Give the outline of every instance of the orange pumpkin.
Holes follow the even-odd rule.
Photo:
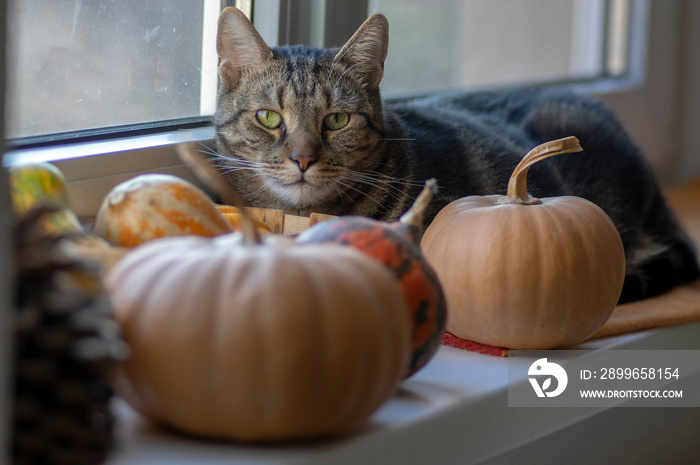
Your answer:
[[[97,215],[94,231],[113,245],[125,247],[133,247],[149,240],[165,236],[194,235],[211,237],[232,231],[232,227],[217,209],[207,194],[194,185],[176,176],[164,174],[144,174],[128,180],[115,186],[104,199]]]
[[[531,165],[550,156],[582,150],[576,138],[570,137],[538,146],[525,156],[511,177],[507,195],[473,196],[456,200],[439,212],[424,234],[421,246],[428,260],[435,269],[445,291],[448,307],[447,331],[461,338],[485,344],[515,349],[547,349],[579,343],[594,333],[610,316],[619,298],[625,274],[625,260],[622,242],[614,224],[600,208],[585,199],[570,196],[536,199],[527,194],[526,175]]]
[[[146,243],[126,254],[110,271],[105,281],[124,335],[133,355],[123,367],[120,391],[127,401],[147,416],[190,433],[242,441],[267,441],[314,437],[349,431],[364,423],[368,416],[392,394],[408,365],[410,329],[402,294],[387,268],[358,251],[344,247],[282,243],[243,245],[240,232],[211,239],[198,237],[169,237]]]

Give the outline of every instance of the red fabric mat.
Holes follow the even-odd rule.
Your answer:
[[[464,340],[449,333],[445,333],[441,344],[453,347],[489,355],[504,357],[508,356],[508,351],[507,349],[481,344],[476,342]]]

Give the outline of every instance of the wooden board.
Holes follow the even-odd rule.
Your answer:
[[[282,210],[255,208],[249,206],[248,210],[254,218],[263,222],[270,228],[273,233],[288,235],[295,235],[322,221],[336,218],[336,216],[317,213],[313,213],[308,217],[285,214]]]

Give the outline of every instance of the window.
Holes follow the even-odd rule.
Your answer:
[[[221,0],[178,1],[168,0],[11,0],[9,4],[9,79],[8,106],[10,118],[6,130],[9,138],[21,138],[60,133],[111,128],[146,123],[152,125],[167,121],[200,121],[213,114],[217,82],[215,40],[217,15],[222,7]],[[250,8],[250,2],[237,2],[239,7]]]
[[[578,89],[600,95],[618,112],[624,124],[666,181],[689,176],[697,168],[680,170],[680,166],[697,167],[692,148],[694,120],[677,121],[697,107],[693,61],[697,47],[692,25],[697,18],[695,3],[646,0],[441,0],[433,3],[413,0],[58,0],[9,0],[10,24],[8,53],[10,74],[8,134],[13,152],[4,158],[5,165],[33,160],[84,159],[58,162],[79,191],[95,169],[108,185],[115,183],[114,169],[123,176],[177,161],[171,146],[182,140],[210,141],[214,133],[209,123],[216,89],[215,23],[221,7],[231,4],[247,9],[264,39],[272,44],[291,43],[340,46],[369,13],[382,12],[389,16],[391,41],[382,92],[387,99],[455,88],[474,88],[536,81],[577,83]],[[103,51],[107,66],[75,60],[78,49]],[[138,55],[145,61],[130,72],[113,64],[116,56],[126,56],[135,61]],[[113,76],[120,91],[96,83]],[[168,37],[181,45],[166,42],[160,50],[153,45]],[[96,39],[76,47],[76,37]],[[89,197],[97,197],[102,190],[95,187]],[[442,67],[441,63],[458,64],[454,69]],[[87,202],[83,210],[89,212],[94,204]],[[139,74],[146,82],[133,81]],[[149,150],[158,147],[157,157]],[[104,27],[97,23],[107,17]],[[30,118],[30,108],[38,117]],[[46,74],[53,65],[53,75]]]
[[[627,40],[629,32],[629,0],[443,0],[437,3],[427,3],[422,0],[370,0],[370,11],[384,13],[390,21],[390,52],[387,59],[383,88],[385,97],[422,93],[458,88],[474,88],[501,85],[577,80],[624,75],[627,69]]]
[[[233,2],[217,0],[180,1],[166,0],[10,0],[9,5],[9,79],[7,136],[12,139],[42,136],[45,141],[79,135],[120,131],[125,128],[150,128],[175,124],[203,124],[214,112],[217,80],[215,44],[216,22],[219,10],[231,2],[251,15],[253,8],[250,0]],[[391,22],[391,46],[382,87],[385,97],[491,85],[589,78],[623,74],[626,69],[626,52],[629,0],[440,0],[439,8],[422,0],[378,0],[347,2],[328,2],[292,0],[267,1],[255,3],[256,25],[269,43],[303,42],[318,46],[342,44],[366,15],[362,10],[385,13]]]
[[[216,18],[221,8],[231,2],[251,13],[251,1],[225,2],[218,0],[181,1],[165,0],[13,0],[9,2],[9,123],[6,128],[8,137],[13,139],[85,131],[109,132],[127,125],[161,126],[174,123],[201,123],[214,113],[217,80],[215,44]],[[629,0],[441,0],[439,6],[420,0],[370,0],[368,11],[385,13],[391,22],[391,47],[382,88],[386,97],[465,87],[587,78],[623,74],[626,68],[626,47]],[[367,2],[328,2],[289,0],[266,1],[255,4],[257,25],[269,43],[304,42],[319,46],[341,44],[365,16],[361,10]],[[348,28],[348,12],[354,10],[354,16]]]

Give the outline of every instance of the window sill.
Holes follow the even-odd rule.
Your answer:
[[[270,447],[202,441],[163,430],[147,422],[120,400],[114,406],[119,419],[118,448],[106,465],[167,463],[228,464],[251,463],[262,464],[385,464],[418,465],[460,462],[467,464],[500,463],[491,459],[546,441],[547,450],[542,452],[539,463],[563,463],[557,452],[576,455],[574,463],[616,463],[609,457],[619,457],[615,442],[621,437],[615,426],[617,417],[629,422],[629,415],[646,415],[654,419],[662,415],[679,415],[688,409],[622,408],[509,408],[507,395],[507,359],[442,346],[432,361],[417,374],[401,383],[398,392],[371,417],[367,430],[351,436],[332,440]],[[700,338],[700,324],[635,333],[579,344],[576,349],[697,349]],[[591,444],[580,440],[575,433],[565,443],[549,441],[588,422],[595,422],[604,418],[601,434],[607,442]],[[632,432],[634,441],[646,455],[653,456],[653,441],[660,433],[647,421],[636,421]],[[691,427],[686,420],[675,422],[662,435],[682,442],[679,450],[689,450],[688,434],[678,434]],[[697,414],[686,416],[697,423]],[[518,382],[527,383],[525,375]]]
[[[192,129],[184,129],[156,134],[93,142],[63,145],[53,147],[11,151],[4,155],[3,162],[6,167],[33,162],[51,162],[59,168],[67,179],[71,202],[71,209],[80,217],[89,217],[95,215],[104,196],[117,184],[140,174],[152,172],[174,174],[196,184],[200,184],[189,169],[181,162],[174,148],[178,144],[186,142],[201,143],[204,150],[209,150],[214,136],[214,127]]]

